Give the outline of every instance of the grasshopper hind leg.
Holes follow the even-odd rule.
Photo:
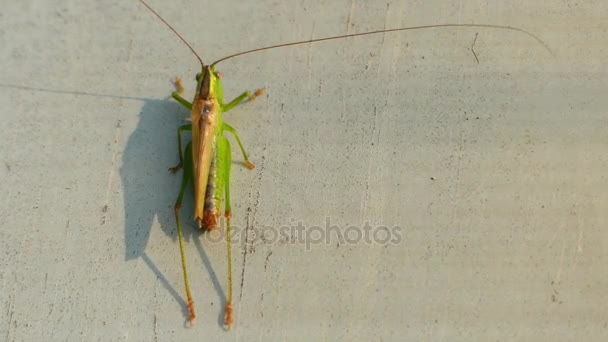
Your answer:
[[[180,251],[181,260],[183,272],[185,288],[187,297],[187,301],[189,316],[189,323],[192,325],[196,316],[195,315],[194,306],[190,290],[188,278],[184,248],[183,237],[179,213],[181,208],[183,197],[192,175],[192,161],[191,152],[192,146],[190,142],[186,148],[185,165],[179,194],[174,207],[175,217],[177,228]]]
[[[233,309],[232,302],[233,302],[232,279],[232,267],[231,244],[231,226],[230,222],[231,218],[230,183],[230,170],[232,161],[231,158],[231,149],[229,141],[223,136],[220,139],[220,147],[218,153],[222,153],[222,158],[225,183],[224,182],[225,198],[225,208],[226,230],[227,258],[227,274],[228,282],[227,280],[228,291],[225,312],[224,323],[227,329],[231,328],[233,321],[232,315]]]

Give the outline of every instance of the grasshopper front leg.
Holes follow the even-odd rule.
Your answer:
[[[179,127],[178,130],[178,146],[179,160],[179,164],[168,169],[173,173],[176,173],[183,165],[184,161],[182,151],[182,135],[183,131],[191,131],[192,127],[190,123]],[[180,95],[184,90],[180,79],[178,77],[175,81],[175,85],[177,89],[177,91],[172,92],[172,97],[179,103],[190,110],[192,109],[192,104]]]
[[[188,110],[192,110],[192,104],[181,96],[184,90],[184,88],[182,84],[181,79],[177,78],[174,83],[176,87],[177,90],[173,92],[171,96],[178,102],[188,109]]]
[[[232,109],[246,100],[246,102],[248,102],[252,101],[257,97],[262,95],[265,89],[261,88],[257,89],[252,95],[250,91],[246,91],[230,102],[228,104],[222,105],[222,112],[226,112]]]
[[[253,101],[257,97],[262,95],[264,90],[265,89],[261,88],[256,90],[253,94],[247,90],[227,104],[223,104],[221,108],[222,112],[226,112],[243,103]],[[245,166],[251,170],[255,168],[254,164],[249,161],[248,156],[238,135],[235,129],[231,126],[225,123],[224,122],[222,129],[231,133],[235,136],[236,139],[244,159]]]

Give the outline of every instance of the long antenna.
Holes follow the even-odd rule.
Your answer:
[[[139,1],[145,6],[156,16],[170,29],[178,36],[193,53],[197,58],[200,61],[201,65],[204,65],[203,61],[196,51],[193,48],[172,26],[166,21],[150,6],[145,2],[145,1],[141,0]]]
[[[434,25],[430,25],[406,27],[373,31],[351,34],[336,36],[300,41],[269,46],[258,48],[237,53],[224,57],[212,63],[211,66],[214,66],[219,63],[228,59],[239,56],[265,50],[282,47],[319,42],[324,41],[352,37],[375,34],[400,31],[425,29],[434,28],[457,27],[471,27],[490,28],[511,30],[521,32],[531,37],[544,47],[553,57],[554,54],[547,44],[535,35],[525,30],[515,27],[502,25],[482,24],[436,24]]]

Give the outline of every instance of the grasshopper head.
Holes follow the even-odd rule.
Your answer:
[[[215,89],[217,88],[221,74],[218,72],[216,72],[214,66],[208,66],[203,65],[201,73],[197,73],[195,78],[197,82],[197,93],[199,98],[204,99],[214,98]]]

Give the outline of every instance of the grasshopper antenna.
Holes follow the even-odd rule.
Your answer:
[[[145,2],[145,1],[141,0],[139,1],[145,6],[157,17],[171,30],[179,37],[186,46],[190,49],[200,62],[204,67],[203,59],[202,61],[201,57],[198,54],[193,48],[176,30],[165,20],[149,5]]]
[[[415,26],[380,30],[351,34],[342,35],[308,40],[281,44],[263,47],[245,51],[226,56],[212,63],[211,66],[214,66],[219,63],[228,59],[235,57],[260,51],[289,46],[312,43],[330,40],[367,35],[391,32],[411,30],[417,30],[435,28],[458,27],[470,27],[489,28],[511,30],[521,32],[534,39],[541,45],[554,57],[554,54],[547,44],[535,35],[525,30],[515,27],[503,25],[481,24],[437,24],[433,25]]]

